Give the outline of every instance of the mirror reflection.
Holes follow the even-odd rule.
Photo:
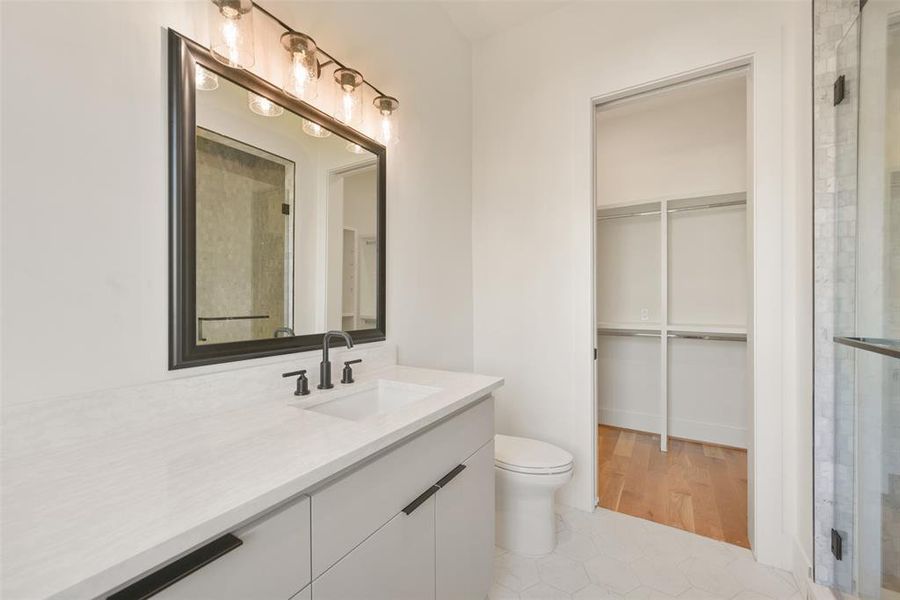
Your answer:
[[[219,76],[214,85],[198,65],[196,101],[196,289],[197,343],[201,345],[304,335],[335,329],[349,331],[375,328],[377,312],[377,156],[321,126],[298,115]]]

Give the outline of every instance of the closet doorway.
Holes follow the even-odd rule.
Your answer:
[[[597,506],[669,525],[748,548],[748,450],[752,420],[751,365],[746,337],[752,312],[750,224],[748,206],[748,70],[743,66],[594,104],[595,307],[596,330]]]

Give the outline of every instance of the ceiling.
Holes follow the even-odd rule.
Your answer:
[[[473,42],[483,39],[556,10],[566,4],[568,0],[462,0],[456,1],[444,0],[440,4],[454,25],[464,37]]]

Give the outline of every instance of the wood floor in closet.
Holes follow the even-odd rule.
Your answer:
[[[747,504],[747,452],[743,450],[678,439],[670,438],[668,453],[660,452],[658,435],[598,425],[598,487],[599,505],[604,508],[676,527],[715,539],[749,548]]]

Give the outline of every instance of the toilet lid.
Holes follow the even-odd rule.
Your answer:
[[[573,456],[568,452],[551,444],[533,439],[497,434],[495,438],[495,465],[506,470],[523,473],[550,474],[566,472],[572,468]]]

